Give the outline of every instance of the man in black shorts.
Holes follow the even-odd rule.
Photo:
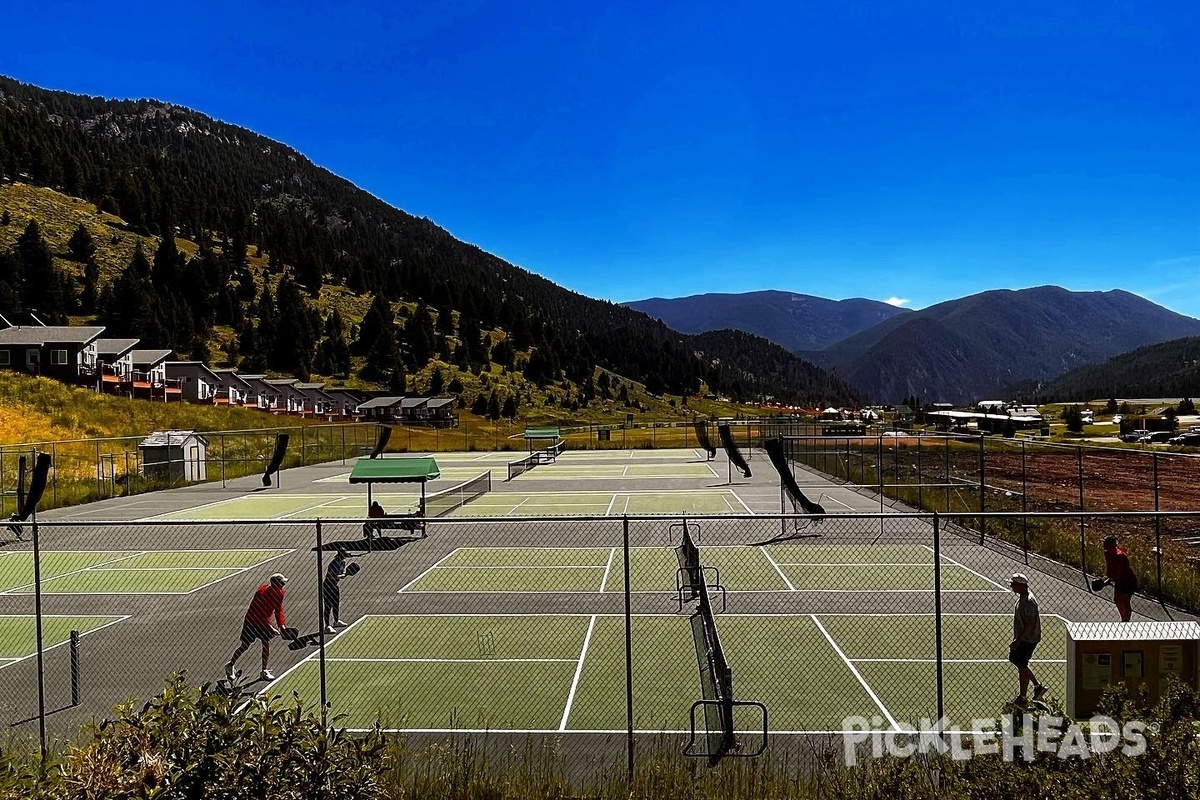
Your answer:
[[[269,583],[261,585],[256,592],[245,615],[240,638],[240,643],[225,666],[226,677],[232,682],[236,677],[235,662],[252,644],[256,639],[261,641],[261,665],[260,680],[274,680],[275,676],[267,669],[270,651],[270,639],[279,634],[285,623],[283,604],[285,593],[284,587],[288,579],[281,573],[276,573],[270,576]],[[272,621],[278,624],[277,629]]]
[[[1041,637],[1040,614],[1036,597],[1029,589],[1027,577],[1021,573],[1014,573],[1010,580],[1010,589],[1019,596],[1014,612],[1014,636],[1009,646],[1009,661],[1018,668],[1019,684],[1019,693],[1012,702],[1018,705],[1025,705],[1029,684],[1034,684],[1033,699],[1038,700],[1046,693],[1047,687],[1038,680],[1029,666],[1032,655]]]

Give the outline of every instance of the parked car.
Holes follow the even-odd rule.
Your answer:
[[[1200,432],[1187,432],[1173,437],[1168,440],[1168,444],[1174,445],[1193,446],[1200,446]]]
[[[1117,414],[1112,417],[1111,423],[1119,425],[1123,418],[1121,414]]]
[[[1145,429],[1137,429],[1128,433],[1120,434],[1118,438],[1122,441],[1127,442],[1138,442],[1141,437],[1149,433],[1149,431]]]
[[[1143,444],[1158,443],[1167,443],[1174,435],[1172,431],[1160,430],[1147,433],[1139,438],[1138,442]]]

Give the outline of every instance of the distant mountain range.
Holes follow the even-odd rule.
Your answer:
[[[987,397],[999,397],[1048,382],[1076,368],[1098,363],[1143,346],[1200,334],[1200,320],[1172,312],[1126,291],[1073,292],[1053,285],[1020,290],[994,290],[942,303],[917,311],[906,311],[868,300],[833,301],[782,292],[756,292],[739,295],[708,295],[671,300],[655,299],[627,304],[654,314],[670,326],[682,313],[691,332],[733,324],[743,325],[815,363],[831,369],[876,402],[895,402],[914,395],[923,401],[967,402]],[[809,314],[791,315],[785,298],[800,298],[794,304],[809,310]],[[813,330],[819,326],[827,332],[823,337]]]
[[[740,294],[708,293],[673,299],[653,298],[624,304],[659,319],[669,327],[683,333],[695,334],[726,328],[752,333],[772,341],[796,353],[824,350],[839,341],[899,315],[912,314],[910,310],[863,298],[856,298],[837,301],[791,292],[768,290]]]

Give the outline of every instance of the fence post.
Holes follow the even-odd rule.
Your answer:
[[[950,475],[950,450],[952,442],[952,437],[948,434],[944,441],[945,453],[945,463],[943,483],[945,495],[945,512],[950,513],[951,498]]]
[[[1021,484],[1022,511],[1023,545],[1024,562],[1027,566],[1029,563],[1028,524],[1028,508],[1027,463],[1026,459],[1027,451],[1027,443],[1022,440],[1021,445],[1022,479]]]
[[[923,442],[922,431],[918,430],[917,435],[916,460],[917,470],[917,489],[918,501],[917,506],[918,510],[924,510],[923,499],[923,478],[922,455]]]
[[[943,639],[942,618],[940,534],[940,519],[936,511],[933,518],[934,583],[935,627],[935,663],[936,685],[937,719],[941,720],[944,715]]]
[[[58,487],[57,474],[57,470],[54,469],[52,486],[53,488],[52,494],[54,506],[58,508],[58,496],[57,491]],[[56,443],[52,443],[51,456],[52,454],[52,463],[56,465],[60,464],[57,458]]]
[[[71,703],[72,707],[80,705],[81,689],[80,660],[79,657],[79,630],[70,630],[70,666],[71,688]]]
[[[326,672],[325,632],[325,600],[323,586],[323,533],[321,520],[317,518],[316,523],[316,567],[319,645],[319,676],[322,728],[328,728],[328,710]]]
[[[1085,586],[1088,586],[1088,568],[1084,511],[1085,511],[1083,457],[1083,448],[1080,444],[1077,448],[1077,472],[1079,507],[1080,516],[1079,521],[1082,575]]]
[[[1162,602],[1162,559],[1161,536],[1161,519],[1159,501],[1159,469],[1158,452],[1152,454],[1152,472],[1155,520],[1155,539],[1156,571],[1156,589],[1159,601]]]
[[[986,511],[986,488],[985,473],[986,451],[986,437],[981,433],[979,440],[979,510],[981,514],[979,518],[980,545],[984,543],[986,533],[985,529],[986,525],[986,517],[982,516]]]
[[[41,582],[40,537],[35,508],[32,515],[32,529],[35,601],[35,617],[39,719],[39,734],[41,753],[42,769],[44,770],[47,756],[44,642]]]
[[[630,542],[629,520],[627,514],[623,519],[624,577],[625,581],[624,602],[625,626],[627,741],[627,767],[628,783],[632,785],[634,769],[634,726],[633,693],[632,639],[631,616],[631,593]]]

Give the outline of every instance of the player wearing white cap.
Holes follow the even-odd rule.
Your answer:
[[[1033,699],[1038,700],[1046,693],[1047,687],[1038,680],[1029,666],[1032,655],[1041,638],[1040,614],[1037,599],[1029,588],[1027,577],[1021,573],[1014,573],[1010,580],[1010,589],[1019,596],[1014,612],[1013,639],[1010,643],[1008,660],[1017,667],[1019,680],[1019,693],[1012,702],[1019,705],[1025,705],[1029,684],[1034,684]]]

